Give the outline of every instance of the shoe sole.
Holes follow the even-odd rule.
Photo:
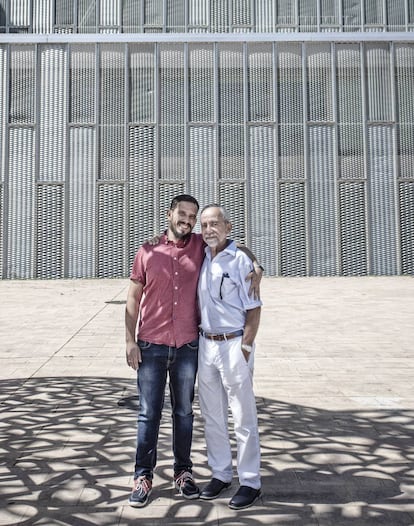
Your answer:
[[[143,502],[137,502],[128,500],[128,502],[131,507],[138,508],[144,507],[148,504],[150,495],[151,495],[152,490],[150,490],[147,495],[147,499]]]
[[[229,503],[228,507],[233,510],[241,510],[246,509],[253,505],[262,495],[261,491],[255,498],[252,502],[247,505],[243,506],[236,506],[232,505]]]
[[[213,500],[219,497],[222,492],[231,487],[231,484],[227,484],[229,485],[225,485],[216,495],[212,496],[203,496],[202,492],[200,495],[200,499],[205,500]]]

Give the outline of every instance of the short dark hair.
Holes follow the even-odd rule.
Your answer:
[[[170,210],[174,210],[180,202],[189,202],[193,204],[197,207],[197,212],[199,209],[199,204],[197,200],[192,196],[188,194],[182,194],[173,198],[171,202],[170,209]]]

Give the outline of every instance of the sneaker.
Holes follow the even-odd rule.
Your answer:
[[[128,503],[133,507],[144,507],[148,502],[152,489],[152,481],[145,476],[141,476],[134,480],[134,485]]]
[[[192,473],[187,471],[183,471],[174,477],[175,483],[176,488],[184,498],[189,499],[197,499],[200,494],[200,490],[196,485],[194,481]]]

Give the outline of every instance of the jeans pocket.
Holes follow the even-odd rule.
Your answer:
[[[152,344],[149,342],[144,341],[140,340],[137,341],[137,342],[140,349],[142,350],[146,350],[150,348]]]
[[[194,351],[197,351],[199,346],[199,342],[198,339],[196,339],[186,344],[187,348]]]

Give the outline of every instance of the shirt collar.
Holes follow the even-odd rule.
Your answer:
[[[186,246],[190,240],[191,234],[186,238],[185,239],[181,239],[177,242],[168,239],[167,230],[165,230],[161,237],[161,242],[166,245],[170,244],[178,248],[182,248]]]
[[[236,253],[237,247],[237,246],[234,240],[228,239],[228,242],[227,246],[218,254],[226,253],[230,254],[232,257]],[[205,248],[205,252],[209,259],[211,259],[211,251],[210,247],[206,246]]]

